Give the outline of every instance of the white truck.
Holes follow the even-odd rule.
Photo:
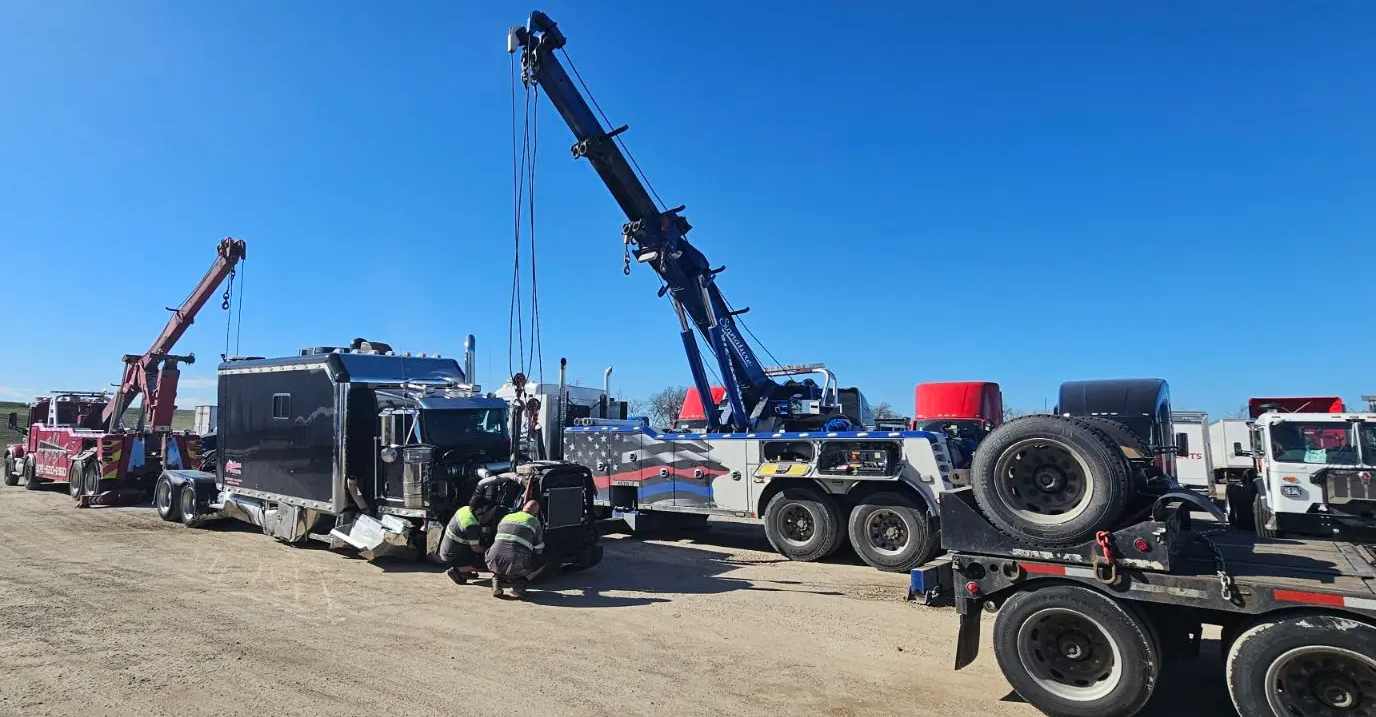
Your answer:
[[[1252,483],[1229,488],[1229,518],[1242,527],[1253,527],[1262,537],[1275,537],[1285,534],[1314,535],[1361,542],[1376,540],[1376,488],[1371,485],[1376,469],[1376,413],[1292,413],[1270,412],[1258,416],[1252,426],[1249,450],[1233,445],[1234,453],[1252,460],[1256,470]]]

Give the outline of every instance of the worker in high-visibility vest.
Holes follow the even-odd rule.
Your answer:
[[[530,500],[525,503],[522,510],[506,515],[498,524],[493,544],[486,552],[486,564],[493,574],[492,591],[494,597],[502,597],[504,587],[510,587],[514,596],[523,598],[528,580],[538,574],[543,566],[543,553],[545,546],[543,540],[544,529],[538,517],[539,505],[538,501]]]
[[[462,585],[467,583],[468,579],[476,578],[480,568],[484,567],[484,557],[482,541],[482,516],[490,512],[493,507],[491,501],[480,495],[475,495],[469,504],[458,509],[445,526],[443,537],[439,547],[439,557],[442,563],[450,566],[445,574],[456,583]]]

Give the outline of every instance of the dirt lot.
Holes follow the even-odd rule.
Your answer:
[[[524,603],[493,599],[483,586],[456,587],[436,571],[410,564],[376,565],[321,549],[289,547],[233,524],[197,531],[161,522],[150,508],[76,509],[63,493],[0,488],[0,715],[429,715],[695,715],[791,713],[829,715],[1034,715],[1003,681],[987,645],[977,664],[957,674],[950,669],[956,620],[953,612],[904,603],[905,576],[883,574],[846,559],[827,564],[791,564],[770,553],[756,526],[724,522],[690,539],[655,541],[612,537],[604,564],[587,573],[562,576]],[[1212,653],[1198,667],[1167,676],[1148,714],[1232,714]]]

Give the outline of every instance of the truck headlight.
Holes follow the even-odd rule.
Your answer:
[[[1281,491],[1282,496],[1289,498],[1302,498],[1305,496],[1305,492],[1303,488],[1299,486],[1288,486],[1282,486]]]

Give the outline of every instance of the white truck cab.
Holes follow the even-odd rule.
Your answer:
[[[1251,454],[1257,472],[1252,485],[1250,517],[1260,535],[1271,537],[1284,533],[1319,536],[1362,542],[1376,541],[1376,487],[1371,484],[1376,472],[1376,413],[1292,413],[1270,412],[1257,417],[1251,428]]]

